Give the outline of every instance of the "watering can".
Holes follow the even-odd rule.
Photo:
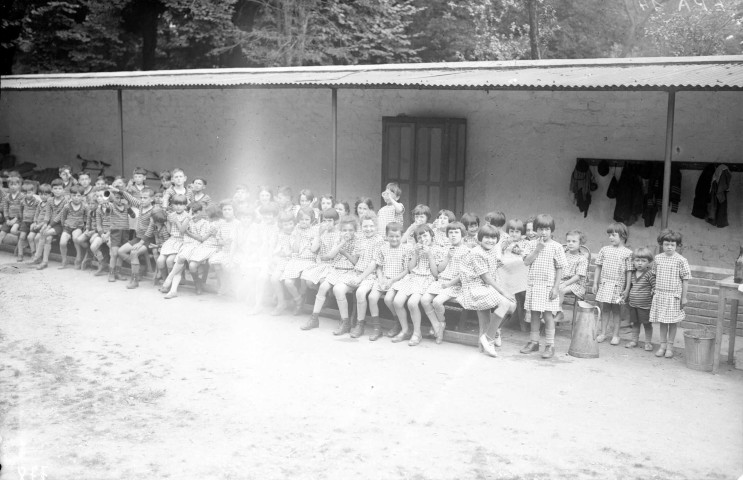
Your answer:
[[[599,358],[599,348],[596,339],[599,329],[599,324],[601,316],[601,311],[599,307],[584,301],[578,301],[574,307],[576,310],[571,335],[571,341],[568,353],[569,355],[580,358]]]

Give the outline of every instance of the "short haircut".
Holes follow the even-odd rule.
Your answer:
[[[661,246],[663,245],[663,242],[675,242],[677,246],[682,246],[682,236],[679,232],[669,229],[665,229],[660,232],[657,238],[658,245]]]
[[[206,208],[206,212],[209,218],[213,220],[217,219],[222,217],[222,213],[221,208],[219,204],[211,204]],[[198,203],[200,202],[195,202]]]
[[[73,194],[82,194],[84,191],[83,187],[82,187],[78,185],[73,185],[70,189],[70,193]]]
[[[78,181],[81,176],[88,176],[86,177],[91,178],[90,174],[86,171],[81,171],[83,172],[79,172],[77,176],[78,179]]]
[[[315,200],[315,197],[313,193],[310,189],[303,189],[299,191],[299,195],[300,199],[303,195],[307,201],[311,202]]]
[[[17,184],[21,185],[22,183],[22,178],[19,176],[11,176],[9,177],[8,178],[8,185],[13,184]]]
[[[649,248],[645,247],[641,247],[634,250],[632,254],[633,259],[643,258],[651,262],[654,260],[654,254]]]
[[[403,225],[401,223],[397,222],[389,222],[385,227],[385,233],[387,236],[391,232],[398,232],[402,234],[403,229]]]
[[[170,199],[170,204],[175,205],[186,205],[188,204],[188,200],[186,196],[182,194],[175,194],[177,195],[173,195]]]
[[[196,213],[201,212],[204,208],[204,204],[201,202],[196,201],[188,205],[192,213]]]
[[[429,233],[430,236],[433,241],[434,233],[431,227],[427,224],[424,224],[417,227],[414,232],[414,237],[416,241],[417,242],[421,236],[421,235],[425,233]]]
[[[108,183],[108,179],[105,176],[99,175],[100,176],[96,177],[96,182],[101,181],[102,181],[107,184]]]
[[[489,237],[494,238],[498,241],[500,241],[500,230],[495,226],[489,223],[485,223],[480,227],[478,231],[477,236],[478,241],[482,241],[483,237]]]
[[[59,167],[58,172],[60,173],[65,170],[71,173],[72,169],[69,165],[63,165]]]
[[[278,204],[274,202],[269,202],[269,203],[261,205],[257,211],[262,215],[270,215],[277,216],[280,210],[280,208]]]
[[[58,186],[60,187],[64,187],[64,183],[61,179],[57,178],[56,177],[53,181],[52,179],[51,186],[52,188]]]
[[[278,216],[278,222],[281,223],[292,222],[292,224],[296,224],[296,219],[294,215],[293,215],[289,212],[285,211],[281,211]]]
[[[340,217],[337,211],[333,208],[327,208],[321,212],[321,217],[323,220],[326,219],[331,219],[335,221],[337,221]]]
[[[389,182],[386,186],[385,190],[389,190],[391,192],[399,198],[402,194],[402,191],[397,183],[393,182]]]
[[[446,232],[447,236],[450,231],[459,229],[462,236],[462,237],[466,236],[467,230],[467,228],[460,222],[454,221],[456,222],[449,223],[446,228]]]
[[[333,207],[335,204],[335,199],[333,195],[331,194],[325,194],[320,196],[320,205],[322,202],[322,200],[327,199],[329,199]]]
[[[348,203],[344,201],[340,201],[342,202],[336,202],[334,206],[341,205],[348,216],[354,212],[351,212],[350,207]]]
[[[29,191],[35,192],[37,183],[31,180],[24,180],[22,184],[22,189]]]
[[[51,185],[46,183],[39,185],[39,189],[38,189],[40,194],[45,193],[49,194],[50,192],[51,194]]]
[[[446,209],[442,209],[437,213],[437,218],[441,216],[441,215],[445,215],[447,217],[449,222],[453,222],[456,221],[456,217],[454,213],[451,211]]]
[[[342,229],[344,225],[352,225],[354,230],[354,231],[358,229],[358,225],[359,225],[358,221],[356,217],[352,215],[345,215],[340,219],[339,226]]]
[[[571,230],[566,233],[566,240],[568,236],[577,236],[579,239],[579,245],[583,245],[587,242],[587,238],[585,234],[582,231],[574,229],[575,230]]]
[[[368,197],[359,197],[356,201],[354,205],[354,213],[355,215],[358,211],[358,206],[363,203],[367,205],[369,209],[373,211],[374,209],[372,199]]]
[[[154,192],[151,187],[144,187],[140,192],[140,194],[144,194],[146,193],[151,197],[153,196]]]
[[[365,221],[370,220],[376,225],[378,220],[377,215],[371,210],[367,212],[360,216],[359,221],[361,224]]]
[[[541,228],[549,228],[554,234],[555,228],[555,223],[553,217],[549,214],[538,214],[535,219],[533,225],[534,230]]]
[[[293,192],[290,186],[281,186],[279,188],[278,186],[277,194],[286,196],[291,199],[293,198]]]
[[[160,180],[164,180],[168,181],[171,180],[171,172],[166,170],[161,172],[160,171],[159,176]]]
[[[185,177],[185,173],[182,169],[178,168],[175,168],[171,170],[171,176],[175,176],[176,173],[180,173],[184,175]]]
[[[533,225],[536,218],[536,215],[532,215],[528,217],[527,218],[525,222],[524,221],[525,226],[529,224],[530,223],[532,223],[532,227],[533,229]]]
[[[147,176],[147,170],[141,167],[135,167],[133,171],[133,175],[138,175],[136,174],[143,175]]]
[[[619,234],[620,238],[626,243],[628,239],[629,235],[629,231],[627,226],[623,223],[619,222],[615,222],[610,224],[607,228],[606,233],[609,234],[615,233]]]
[[[486,214],[484,220],[485,222],[498,228],[504,227],[506,220],[506,215],[502,212],[497,211],[493,211]]]
[[[192,183],[196,181],[197,180],[201,180],[205,187],[207,185],[207,181],[202,177],[196,177],[192,179]]]
[[[300,220],[300,215],[305,216],[307,216],[313,224],[316,218],[314,209],[313,209],[309,207],[302,207],[297,211],[296,216],[296,220],[298,224]],[[336,215],[338,215],[336,211],[331,209]]]
[[[472,225],[479,225],[480,221],[479,217],[474,213],[469,212],[463,214],[459,221],[467,228]]]
[[[421,204],[417,204],[413,209],[411,214],[413,218],[417,215],[426,215],[426,222],[430,222],[432,217],[432,213],[430,209],[427,205]]]
[[[156,223],[161,223],[159,224],[165,223],[167,219],[167,215],[165,211],[161,208],[154,208],[151,215],[151,219]]]
[[[222,209],[226,206],[229,206],[233,208],[234,210],[234,205],[231,199],[224,199],[220,201],[219,204],[220,209]]]
[[[511,230],[518,230],[523,236],[526,232],[526,228],[525,223],[520,219],[516,218],[514,219],[510,219],[506,224],[505,230],[507,232]]]

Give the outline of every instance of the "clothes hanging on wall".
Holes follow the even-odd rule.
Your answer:
[[[629,226],[635,223],[638,218],[644,213],[644,201],[643,185],[639,175],[639,168],[635,165],[630,165],[625,166],[622,170],[616,189],[616,204],[613,217],[615,221],[624,223]]]
[[[681,170],[680,166],[672,165],[671,173],[670,186],[670,193],[669,197],[670,207],[671,212],[676,213],[678,212],[679,204],[681,200],[681,187],[682,177]]]
[[[654,222],[659,210],[661,209],[662,201],[663,175],[664,173],[662,164],[654,164],[656,165],[644,167],[641,171],[642,178],[647,181],[647,187],[644,191],[644,203],[642,215],[645,227],[650,227],[654,226]]]
[[[720,228],[725,227],[729,225],[727,217],[727,193],[730,187],[731,173],[729,169],[726,165],[722,164],[717,167],[712,178],[709,196],[710,200],[708,204],[707,218],[707,222]]]
[[[580,159],[576,161],[576,166],[571,176],[570,187],[570,191],[574,196],[574,201],[578,207],[580,212],[584,214],[585,219],[591,202],[591,192],[596,190],[598,187],[594,180],[593,175],[587,162]]]
[[[710,202],[710,195],[712,179],[717,167],[717,164],[708,164],[703,170],[698,180],[695,190],[695,194],[692,211],[692,215],[697,218],[706,219],[708,212],[708,206]]]

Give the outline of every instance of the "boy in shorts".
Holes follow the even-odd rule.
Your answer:
[[[43,238],[37,249],[37,257],[33,263],[38,264],[37,270],[41,270],[47,268],[53,240],[61,235],[63,230],[63,226],[61,222],[61,217],[62,211],[68,202],[68,197],[64,188],[64,181],[59,177],[51,182],[52,198],[49,200],[47,208],[47,217],[49,221],[48,227],[42,232]],[[42,256],[38,256],[41,244],[44,244]]]
[[[108,282],[114,282],[121,279],[119,273],[121,260],[118,255],[119,248],[126,244],[129,240],[129,218],[134,216],[126,201],[120,192],[125,189],[125,182],[121,179],[116,179],[108,190],[111,192],[109,197],[110,209],[110,236],[109,240],[110,254],[110,260]]]
[[[19,236],[17,253],[18,263],[23,261],[24,250],[27,243],[28,243],[32,257],[35,252],[35,245],[31,242],[27,242],[37,210],[41,200],[35,196],[35,183],[30,180],[23,181],[22,189],[24,196],[21,207],[22,211],[22,216],[19,231]]]
[[[139,199],[127,191],[119,191],[131,206],[138,209],[139,213],[136,220],[135,237],[125,244],[120,247],[118,254],[121,259],[128,259],[131,265],[132,276],[126,289],[133,289],[139,287],[140,265],[139,257],[147,252],[147,246],[151,243],[151,239],[147,239],[147,232],[150,225],[150,221],[153,210],[152,202],[154,192],[150,188],[146,186],[138,192]]]
[[[88,209],[87,205],[83,200],[83,188],[79,185],[73,185],[70,190],[70,199],[66,206],[62,210],[60,218],[63,228],[60,238],[60,243],[61,265],[58,269],[66,269],[68,260],[67,254],[68,248],[68,244],[71,238],[75,244],[77,239],[82,233],[88,217]],[[80,248],[76,248],[75,269],[81,268],[83,250]]]
[[[2,208],[5,221],[0,229],[0,245],[8,234],[17,236],[21,225],[22,215],[22,207],[25,197],[21,190],[22,181],[20,177],[14,176],[10,176],[8,180],[9,191],[5,197]]]

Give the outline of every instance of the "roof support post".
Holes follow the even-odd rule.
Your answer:
[[[333,88],[331,89],[332,95],[332,158],[331,181],[331,194],[337,199],[337,180],[338,158],[337,138],[338,132],[337,101],[337,89]]]
[[[117,88],[117,98],[119,119],[120,135],[120,151],[121,173],[123,175],[125,175],[124,156],[124,139],[123,118],[122,95],[122,90]]]
[[[665,149],[664,166],[663,188],[662,207],[662,215],[661,228],[664,229],[668,228],[671,173],[672,162],[673,134],[675,107],[675,91],[671,89],[668,93],[667,121]]]

